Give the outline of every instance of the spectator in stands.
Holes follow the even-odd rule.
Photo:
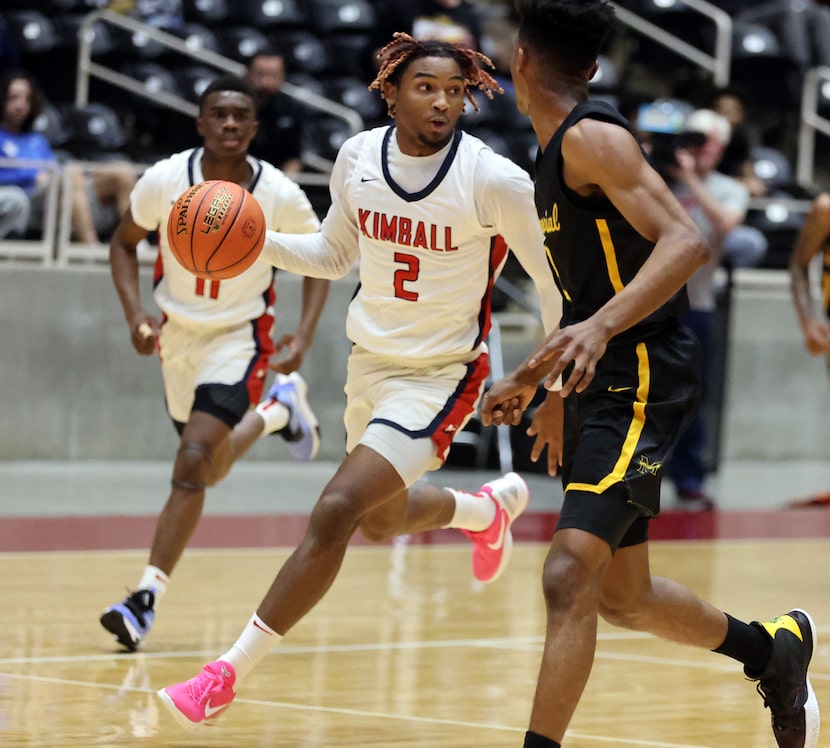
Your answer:
[[[56,157],[45,137],[41,134],[33,131],[34,121],[42,110],[44,100],[41,88],[33,77],[21,71],[7,73],[0,81],[0,158],[22,161],[56,162]],[[23,235],[33,222],[33,218],[42,212],[46,191],[50,177],[49,164],[40,164],[0,166],[0,237]]]
[[[302,136],[305,112],[301,104],[290,97],[281,90],[285,80],[285,64],[283,55],[274,47],[256,52],[248,61],[244,78],[253,86],[257,94],[259,129],[250,146],[251,154],[276,166],[291,177],[301,171]]]
[[[111,233],[129,205],[130,193],[136,181],[136,172],[133,164],[126,160],[122,160],[81,167],[68,164],[66,168],[70,170],[70,184],[72,192],[72,227],[74,236],[79,242],[87,244],[98,244],[102,239],[101,232]]]
[[[390,39],[395,32],[406,32],[418,39],[439,39],[462,47],[481,50],[482,28],[482,17],[480,9],[470,0],[380,0],[377,9],[378,21],[373,39],[372,49],[377,51]]]
[[[731,126],[731,136],[717,170],[740,181],[747,187],[751,197],[763,197],[767,191],[764,182],[755,175],[751,156],[752,148],[758,145],[760,138],[752,130],[747,121],[744,99],[735,88],[722,88],[717,91],[710,101],[710,108],[725,118]]]
[[[57,178],[57,168],[50,168],[50,164],[57,164],[57,157],[46,138],[32,128],[43,108],[44,98],[41,87],[33,76],[23,71],[13,71],[0,79],[0,158],[22,161],[40,161],[45,163],[0,166],[0,236],[21,236],[30,231],[37,231],[43,219],[47,186],[50,178]],[[112,201],[120,212],[127,206],[131,187],[135,180],[133,168],[130,164],[118,162],[90,172],[70,166],[72,198],[72,227],[75,238],[84,243],[97,243],[99,239],[95,218],[97,209]]]
[[[110,0],[106,9],[129,16],[150,26],[171,32],[183,30],[185,21],[183,11],[182,0]]]
[[[682,129],[682,138],[675,149],[673,162],[656,164],[675,195],[710,242],[713,252],[709,263],[697,271],[687,283],[690,308],[683,320],[695,333],[701,342],[703,356],[703,398],[696,418],[678,442],[673,456],[667,467],[668,475],[675,485],[679,499],[690,509],[714,509],[714,500],[704,491],[705,411],[711,392],[710,374],[713,362],[712,337],[716,306],[715,272],[730,250],[743,263],[760,262],[766,250],[766,240],[757,230],[742,226],[749,203],[749,191],[740,181],[716,171],[731,136],[731,127],[725,118],[710,109],[699,109],[690,114]],[[733,248],[727,251],[727,238]]]

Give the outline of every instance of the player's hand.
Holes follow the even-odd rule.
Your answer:
[[[481,402],[481,416],[483,425],[519,425],[524,411],[535,396],[537,388],[536,384],[524,384],[515,379],[512,374],[493,384],[485,394]]]
[[[830,324],[816,319],[811,319],[804,323],[803,329],[805,346],[808,352],[815,356],[830,353]]]
[[[160,327],[158,321],[150,315],[143,314],[136,317],[130,324],[131,337],[131,341],[135,350],[141,355],[150,356],[156,351]]]
[[[547,471],[552,476],[556,475],[562,463],[564,410],[564,401],[557,392],[551,392],[540,406],[536,409],[530,426],[527,431],[528,436],[536,436],[530,455],[532,461],[537,463],[546,445],[548,449],[547,460]]]
[[[561,328],[550,335],[532,355],[527,365],[545,375],[545,389],[552,389],[563,372],[572,363],[573,368],[561,389],[560,397],[567,397],[572,391],[583,392],[594,378],[597,363],[607,348],[607,333],[592,317],[584,321]]]
[[[303,360],[306,348],[300,336],[289,334],[285,334],[275,343],[275,353],[282,356],[278,360],[269,362],[270,368],[276,372],[287,375],[300,369]]]

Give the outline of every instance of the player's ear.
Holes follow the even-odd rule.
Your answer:
[[[381,95],[387,105],[388,115],[394,118],[397,95],[397,87],[388,81],[384,81],[382,85]]]
[[[203,137],[205,136],[205,132],[203,120],[201,114],[196,118],[196,129],[199,136]]]
[[[592,67],[588,77],[588,80],[592,80],[597,72],[599,68],[599,63],[595,62]]]

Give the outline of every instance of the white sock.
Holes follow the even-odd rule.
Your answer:
[[[289,422],[290,414],[286,406],[280,403],[276,400],[271,399],[262,401],[257,405],[255,410],[264,419],[264,425],[263,434],[270,434],[280,430],[286,426]]]
[[[495,517],[496,509],[494,501],[485,494],[473,494],[459,490],[447,488],[455,499],[455,509],[451,522],[444,527],[451,528],[458,528],[478,532],[484,530],[491,525]]]
[[[240,636],[231,648],[218,659],[228,662],[233,666],[236,673],[235,688],[256,666],[271,650],[283,638],[263,622],[256,613],[254,613]]]
[[[158,568],[151,565],[147,565],[136,589],[140,590],[147,589],[154,591],[155,605],[159,602],[165,594],[169,583],[169,579],[168,575]]]

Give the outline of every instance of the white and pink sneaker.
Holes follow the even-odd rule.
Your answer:
[[[484,530],[476,532],[465,530],[461,530],[474,544],[472,558],[473,573],[477,580],[488,583],[496,580],[507,566],[512,552],[513,541],[510,527],[526,508],[529,502],[529,489],[523,478],[516,473],[511,472],[498,479],[484,484],[479,491],[496,504],[496,511],[494,519],[490,526]]]
[[[230,663],[220,660],[206,665],[200,674],[190,680],[161,689],[157,693],[168,710],[180,725],[188,730],[193,731],[206,724],[210,726],[211,722],[229,707],[235,696],[233,688],[236,678],[235,670]]]

